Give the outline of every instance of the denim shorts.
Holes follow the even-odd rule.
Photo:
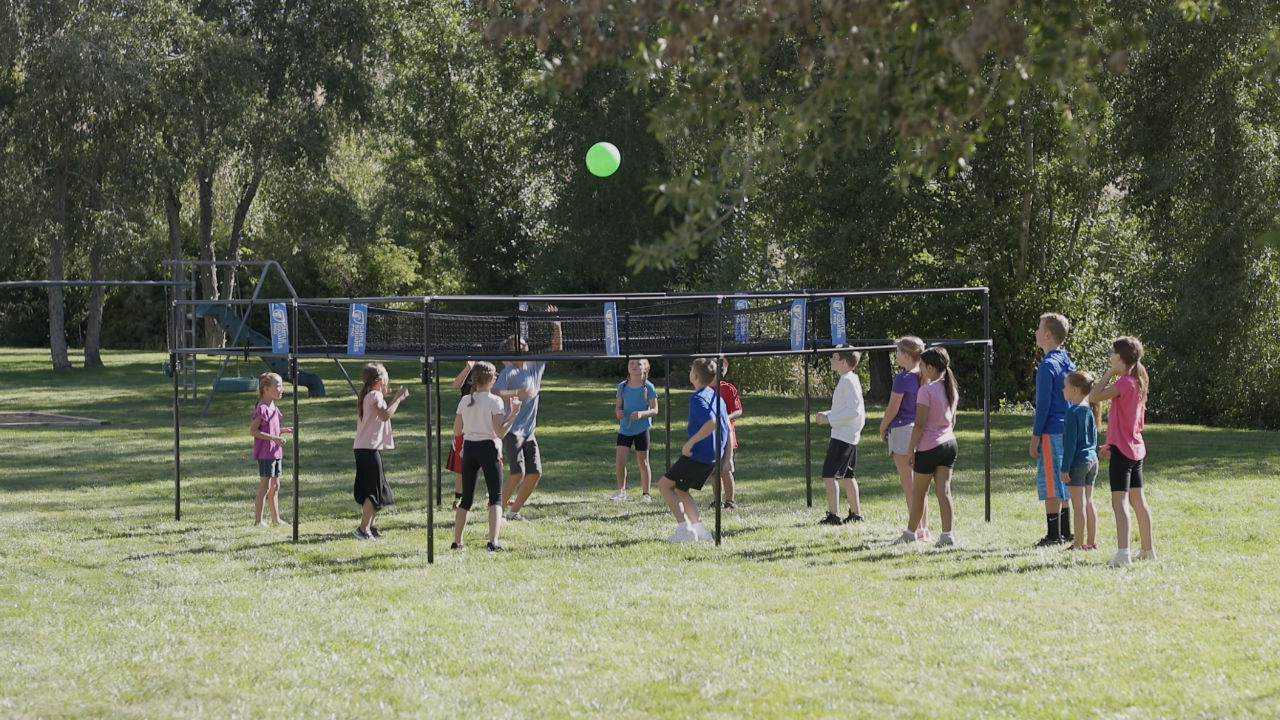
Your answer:
[[[1069,474],[1070,480],[1068,487],[1090,487],[1094,486],[1099,470],[1099,460],[1095,457],[1082,462],[1075,463],[1070,467]]]
[[[258,459],[259,477],[278,477],[281,475],[282,465],[281,459]]]

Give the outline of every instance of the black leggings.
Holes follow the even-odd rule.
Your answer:
[[[498,505],[501,501],[502,470],[497,447],[493,441],[464,441],[461,469],[462,491],[459,507],[470,511],[473,501],[477,478],[481,469],[484,473],[489,505]]]

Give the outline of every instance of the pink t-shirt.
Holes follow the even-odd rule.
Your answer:
[[[263,433],[276,436],[280,436],[282,411],[272,402],[260,402],[256,404],[254,417],[259,419],[258,430]],[[254,459],[283,459],[283,448],[270,440],[254,437]]]
[[[372,390],[364,397],[363,410],[363,415],[358,417],[354,444],[353,449],[371,449],[378,450],[394,448],[391,423],[389,419],[385,421],[379,419],[378,409],[386,410],[388,406],[382,393],[376,390]]]
[[[942,381],[935,381],[920,386],[917,396],[917,404],[929,408],[922,421],[918,412],[915,423],[923,426],[923,431],[916,451],[928,450],[955,439],[954,430],[956,402],[948,404],[944,385]]]
[[[1126,374],[1116,381],[1114,386],[1119,394],[1111,400],[1106,432],[1106,443],[1118,449],[1128,458],[1135,461],[1144,459],[1147,452],[1142,434],[1145,420],[1145,403],[1140,399],[1137,378]]]

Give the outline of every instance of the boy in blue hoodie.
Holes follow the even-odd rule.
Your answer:
[[[1056,545],[1073,540],[1070,525],[1070,497],[1056,465],[1063,452],[1064,419],[1069,405],[1062,395],[1064,378],[1077,368],[1062,347],[1070,328],[1069,320],[1061,314],[1049,312],[1041,315],[1035,335],[1036,344],[1045,354],[1036,371],[1035,412],[1029,450],[1030,457],[1037,460],[1037,487],[1039,499],[1044,501],[1047,526],[1046,535],[1034,546],[1041,547]]]

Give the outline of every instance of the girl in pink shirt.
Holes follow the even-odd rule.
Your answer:
[[[256,525],[266,526],[263,516],[264,500],[270,512],[272,524],[282,524],[278,506],[278,491],[285,440],[284,435],[293,433],[292,427],[281,427],[282,413],[274,401],[282,398],[282,377],[274,372],[266,372],[259,376],[258,387],[259,395],[248,433],[254,438],[254,457],[259,467],[260,484],[255,501],[254,521]]]
[[[1126,336],[1114,340],[1110,354],[1111,366],[1107,374],[1097,383],[1087,399],[1091,402],[1111,401],[1104,446],[1100,448],[1100,455],[1109,459],[1109,472],[1113,505],[1117,526],[1118,550],[1108,564],[1114,567],[1130,566],[1130,520],[1126,500],[1133,505],[1139,528],[1141,547],[1138,559],[1155,559],[1151,513],[1143,491],[1143,461],[1147,453],[1142,433],[1145,421],[1145,408],[1150,376],[1142,363],[1143,347],[1138,337]]]
[[[893,544],[916,542],[930,483],[934,484],[942,523],[942,533],[935,547],[953,547],[955,543],[952,532],[954,514],[950,488],[953,468],[958,452],[954,429],[959,396],[955,373],[950,369],[949,353],[941,347],[928,349],[920,357],[920,386],[917,394],[915,422],[907,449],[907,459],[913,470],[913,482],[909,526]]]
[[[353,447],[356,465],[354,499],[362,508],[360,523],[354,534],[358,540],[371,540],[382,535],[373,523],[376,513],[383,507],[393,502],[390,488],[385,477],[380,450],[395,448],[390,419],[408,394],[408,387],[401,387],[390,402],[386,401],[385,396],[389,391],[389,378],[385,367],[380,363],[373,362],[365,365],[362,371],[363,386],[359,393],[357,408],[357,425]]]

